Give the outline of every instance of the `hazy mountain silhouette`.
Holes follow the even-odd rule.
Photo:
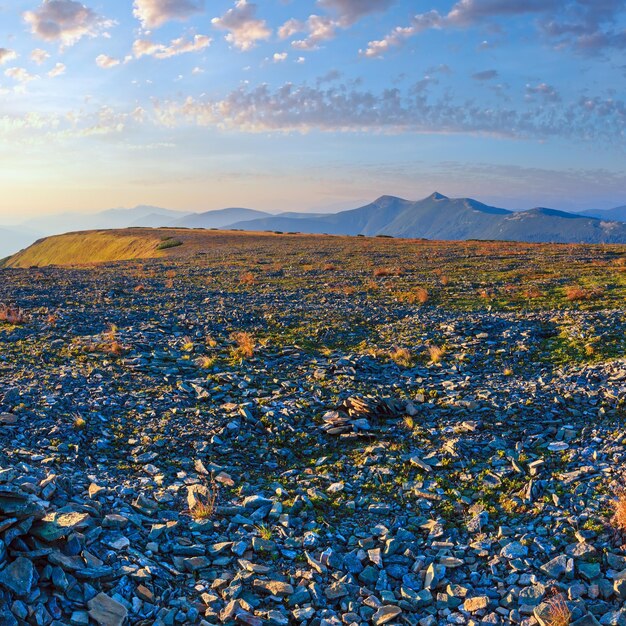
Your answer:
[[[362,207],[333,214],[314,217],[303,214],[297,217],[287,217],[282,215],[235,223],[233,227],[249,230],[273,230],[350,235],[384,235],[400,237],[451,240],[476,239],[486,239],[545,242],[626,243],[626,225],[599,219],[585,215],[544,208],[515,212],[487,205],[469,198],[449,198],[436,192],[426,198],[418,201],[411,201],[392,196],[382,196],[373,202]]]

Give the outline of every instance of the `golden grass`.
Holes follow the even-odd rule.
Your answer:
[[[250,333],[244,332],[236,332],[231,335],[231,340],[235,342],[236,345],[231,349],[231,356],[236,359],[243,359],[252,358],[254,354],[255,343],[253,338]]]
[[[50,237],[39,241],[28,248],[16,254],[7,262],[7,266],[17,268],[40,267],[53,264],[60,265],[76,265],[155,257],[159,255],[156,249],[159,242],[158,234],[150,236],[143,234],[122,234],[116,231],[89,231],[91,232],[72,233]]]
[[[429,299],[429,292],[425,288],[417,287],[408,292],[401,293],[398,297],[400,301],[405,302],[409,304],[425,304]]]
[[[389,353],[389,358],[398,365],[405,367],[411,367],[413,364],[413,358],[410,351],[408,349],[399,347],[394,347]]]
[[[562,594],[557,594],[545,602],[548,606],[548,612],[544,619],[546,626],[568,626],[571,622],[571,613]]]
[[[245,285],[250,286],[255,284],[256,283],[256,279],[253,273],[251,272],[245,272],[240,275],[239,281],[241,285]]]
[[[626,532],[626,488],[619,488],[616,493],[616,497],[613,504],[614,513],[613,518],[613,522],[616,528],[622,532]]]
[[[440,363],[442,359],[445,354],[445,348],[436,346],[437,345],[432,345],[427,347],[429,357],[431,363]]]
[[[16,307],[13,307],[2,304],[0,304],[0,322],[3,322],[14,325],[21,325],[27,323],[27,317],[23,310]]]
[[[380,267],[374,269],[373,274],[374,277],[397,277],[402,276],[403,272],[402,268],[396,267]]]
[[[216,510],[217,503],[219,495],[219,488],[216,482],[212,480],[211,484],[206,486],[207,493],[208,495],[203,499],[197,491],[195,494],[195,504],[188,512],[195,521],[200,521],[214,518]]]

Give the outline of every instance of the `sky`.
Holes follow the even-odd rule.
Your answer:
[[[511,209],[547,206],[563,209],[604,208],[626,204],[626,2],[619,0],[194,0],[0,0],[0,224],[58,211],[89,211],[141,204],[196,211],[241,206],[273,211],[348,209],[387,193],[417,200],[436,190],[450,196],[467,196]]]

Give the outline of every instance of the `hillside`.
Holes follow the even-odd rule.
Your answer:
[[[19,268],[42,267],[52,265],[81,265],[163,257],[182,258],[211,253],[220,254],[248,246],[250,240],[263,240],[281,237],[273,233],[235,233],[223,230],[218,231],[169,228],[131,228],[121,229],[77,232],[54,236],[42,239],[4,261],[4,267]]]
[[[137,231],[133,230],[87,231],[53,236],[39,240],[27,248],[7,259],[5,263],[5,267],[40,267],[50,265],[75,265],[155,257],[159,255],[158,247],[162,242],[158,231],[149,231],[142,229]]]
[[[172,221],[167,224],[176,227],[199,228],[224,228],[236,222],[247,220],[260,219],[271,215],[266,212],[244,208],[227,208],[225,209],[208,211],[201,213],[193,213]]]
[[[581,215],[583,215],[605,220],[611,220],[623,222],[626,222],[626,205],[610,209],[602,210],[589,210],[581,212]]]

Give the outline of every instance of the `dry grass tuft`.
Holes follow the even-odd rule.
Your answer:
[[[219,495],[219,487],[215,481],[211,481],[211,483],[204,488],[205,495],[201,496],[197,490],[194,494],[194,504],[189,508],[189,513],[194,520],[197,521],[212,519],[215,515],[217,503]]]
[[[523,296],[528,299],[536,299],[540,298],[544,295],[542,291],[536,287],[529,287],[523,291]]]
[[[253,337],[248,332],[236,332],[231,335],[231,340],[235,342],[236,346],[230,351],[233,358],[237,359],[252,358],[254,354],[255,343]]]
[[[429,299],[429,292],[425,288],[417,287],[410,291],[402,293],[398,295],[398,299],[403,302],[407,302],[409,304],[425,304]]]
[[[255,284],[256,283],[256,279],[253,273],[251,272],[245,272],[240,275],[239,283],[242,285],[250,286]]]
[[[403,275],[403,270],[398,267],[380,267],[374,269],[373,274],[374,277],[398,277]]]
[[[614,514],[613,517],[613,522],[616,528],[622,532],[626,533],[626,488],[617,488],[616,497],[613,503]]]
[[[575,286],[569,286],[565,287],[564,291],[566,299],[570,301],[578,301],[587,300],[591,297],[589,291],[581,287]]]
[[[546,601],[548,608],[546,617],[544,619],[546,626],[568,626],[571,622],[571,613],[562,594],[558,594]]]
[[[0,304],[0,322],[5,322],[9,324],[16,325],[20,325],[24,324],[29,320],[23,310],[17,307],[13,307],[2,304]]]
[[[568,301],[584,301],[594,299],[603,293],[602,288],[589,289],[574,285],[571,285],[564,288],[564,292],[565,296]]]
[[[442,359],[445,354],[445,348],[432,345],[428,347],[428,353],[431,363],[440,363]]]
[[[405,367],[411,367],[413,364],[413,358],[410,351],[406,348],[394,347],[389,353],[389,358],[398,365]]]
[[[195,364],[200,368],[204,369],[208,369],[212,368],[215,364],[217,360],[215,357],[211,357],[206,355],[199,357],[195,360]]]

